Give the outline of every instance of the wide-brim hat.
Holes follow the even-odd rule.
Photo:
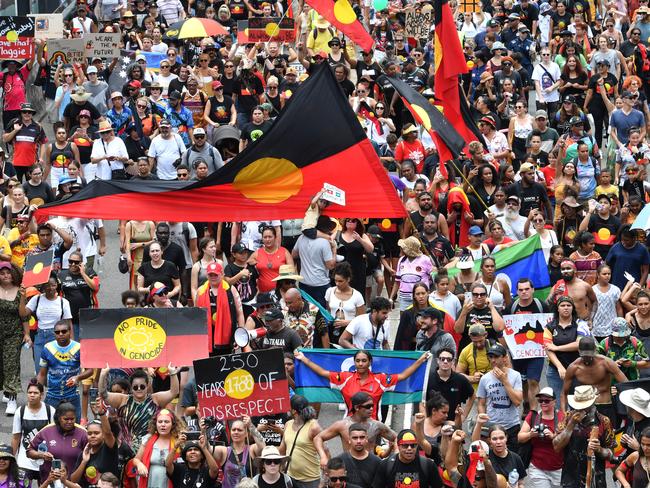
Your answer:
[[[36,111],[31,104],[32,103],[27,102],[20,104],[20,109],[21,113],[22,111],[35,113]]]
[[[287,264],[279,266],[279,270],[279,275],[271,280],[275,282],[282,280],[288,280],[303,281],[303,277],[298,274],[296,269],[294,265]]]
[[[329,28],[330,24],[324,17],[320,16],[316,19],[315,24],[316,28],[324,29]]]
[[[99,122],[99,126],[97,130],[98,133],[108,132],[113,130],[112,124],[107,120],[102,120]]]
[[[263,293],[259,293],[256,298],[256,301],[251,304],[252,307],[255,308],[268,305],[274,305],[275,303],[270,292],[263,292]]]
[[[638,388],[634,389],[626,390],[618,394],[621,402],[624,405],[640,413],[646,417],[650,417],[650,393],[642,388]]]
[[[18,60],[12,59],[8,59],[10,60],[6,60],[2,61],[1,66],[3,69],[7,67],[9,64],[13,63],[17,65],[20,65],[20,63]]]
[[[262,452],[259,457],[261,459],[268,459],[283,460],[288,459],[288,456],[280,454],[279,449],[275,446],[267,446],[263,448]]]
[[[575,388],[573,395],[568,395],[567,400],[572,409],[579,410],[586,409],[594,404],[598,396],[597,389],[591,385],[580,385]]]
[[[474,262],[473,256],[471,254],[467,254],[460,257],[456,265],[457,269],[462,270],[472,269],[473,268],[475,263]]]
[[[564,198],[564,199],[561,203],[570,207],[576,208],[581,207],[581,205],[573,196],[569,196]]]
[[[88,100],[91,96],[92,95],[83,88],[84,87],[79,87],[70,95],[71,99],[77,102],[84,102]]]

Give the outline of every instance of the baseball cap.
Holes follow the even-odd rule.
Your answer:
[[[571,126],[576,125],[583,125],[584,123],[583,119],[579,116],[573,116],[569,121],[569,123]]]
[[[380,239],[382,238],[381,232],[378,226],[376,225],[372,225],[367,228],[366,233],[372,237],[374,237]]]
[[[536,394],[536,397],[545,396],[554,399],[556,398],[555,393],[554,393],[552,388],[550,387],[545,387],[540,390],[538,394]]]
[[[522,163],[520,167],[520,173],[524,172],[533,171],[534,169],[534,168],[533,164],[529,163]]]
[[[491,347],[490,348],[487,353],[488,356],[506,356],[507,352],[505,348],[500,344],[496,344]]]
[[[417,444],[417,440],[414,431],[410,429],[405,429],[400,431],[397,437],[397,445],[412,444]]]
[[[270,321],[280,319],[284,319],[284,315],[282,311],[277,308],[273,308],[266,311],[265,312],[263,316],[264,321]]]
[[[208,265],[206,269],[206,273],[207,275],[214,274],[219,274],[223,273],[223,266],[219,263],[217,262],[213,262]]]
[[[600,59],[602,60],[597,61],[596,65],[605,65],[609,67],[610,65],[609,61],[605,59]]]
[[[543,118],[547,120],[548,119],[548,115],[546,111],[542,110],[537,110],[535,113],[535,119]]]
[[[474,324],[472,325],[471,325],[468,332],[470,336],[483,336],[487,334],[487,332],[485,328],[482,324]]]
[[[96,67],[91,65],[91,66],[88,67],[86,71],[86,74],[97,73],[98,73],[98,71]]]
[[[516,195],[511,195],[506,198],[506,201],[514,200],[515,201],[518,203],[520,203],[520,198]]]
[[[295,67],[291,66],[288,66],[285,72],[285,76],[290,74],[292,75],[296,75],[297,77],[297,71]]]
[[[159,126],[164,126],[171,127],[171,123],[170,122],[168,119],[162,119],[159,124]]]
[[[179,100],[182,98],[181,94],[178,90],[174,90],[170,93],[169,94],[169,99],[172,99]]]
[[[146,62],[146,57],[142,54],[138,54],[137,56],[136,54],[135,60],[136,62],[141,60],[145,60]]]
[[[621,93],[621,98],[630,98],[630,100],[633,96],[631,92],[627,90],[626,90]]]
[[[204,135],[206,134],[205,130],[201,127],[197,127],[199,128],[195,128],[193,132],[193,135]]]
[[[216,90],[223,87],[223,85],[219,80],[215,80],[214,82],[213,80],[212,87],[215,91]]]
[[[248,252],[248,249],[243,243],[239,242],[232,246],[232,253],[237,253]]]
[[[478,226],[476,225],[469,227],[469,235],[475,235],[473,236],[479,235],[483,235],[484,233],[482,229]]]
[[[135,88],[141,88],[142,85],[140,81],[138,80],[133,80],[129,82],[129,86]]]

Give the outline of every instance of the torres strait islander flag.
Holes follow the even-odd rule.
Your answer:
[[[328,207],[327,214],[334,217],[385,218],[406,216],[404,207],[374,149],[334,77],[332,70],[326,64],[317,69],[297,91],[289,104],[280,114],[269,131],[224,166],[201,182],[137,181],[93,181],[73,197],[57,203],[40,207],[38,211],[46,215],[94,218],[186,221],[190,215],[195,221],[239,221],[302,218],[313,197],[328,183],[344,191],[346,196],[345,206],[334,204]]]
[[[190,365],[194,360],[208,356],[207,316],[204,308],[178,308],[86,309],[80,310],[81,366],[87,368],[105,368],[107,363],[114,368],[151,367],[167,366],[171,363],[175,366]]]

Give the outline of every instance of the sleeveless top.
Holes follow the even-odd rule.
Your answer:
[[[290,477],[299,481],[306,482],[312,481],[320,479],[320,471],[319,456],[311,439],[309,439],[309,432],[311,424],[316,421],[312,419],[306,422],[299,432],[293,429],[294,420],[290,420],[285,426],[284,438],[287,455],[291,452],[291,461],[288,472]]]
[[[67,168],[70,162],[74,159],[74,155],[71,149],[71,143],[67,142],[63,149],[59,149],[56,145],[56,143],[52,143],[52,147],[50,157],[50,163],[53,168]]]
[[[497,310],[501,313],[505,306],[504,297],[503,293],[500,290],[500,286],[496,277],[495,276],[494,282],[489,285],[484,282],[480,277],[478,281],[486,287],[488,293],[488,297]]]
[[[257,250],[257,262],[256,267],[258,271],[259,275],[257,282],[259,292],[268,292],[274,290],[276,283],[271,280],[278,277],[280,265],[286,264],[286,250],[280,246],[274,253],[268,253],[263,247]]]
[[[526,139],[533,129],[532,125],[530,120],[526,120],[523,124],[519,122],[516,117],[514,120],[514,137],[522,139]]]
[[[644,467],[643,463],[648,464],[647,457],[645,461],[641,461],[644,459],[641,455],[635,464],[634,464],[631,484],[632,488],[647,488],[650,484],[650,474]]]
[[[223,472],[222,488],[234,488],[242,478],[252,476],[249,459],[249,446],[245,445],[241,454],[239,455],[230,447],[227,448],[226,460],[222,466]]]
[[[143,437],[147,434],[150,421],[158,410],[158,407],[151,397],[147,397],[144,401],[140,403],[136,402],[133,396],[129,396],[127,402],[118,409],[118,416],[123,419],[125,430],[124,437],[136,453],[139,448]]]

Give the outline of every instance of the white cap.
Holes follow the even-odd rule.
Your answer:
[[[546,396],[555,399],[556,397],[554,392],[552,388],[550,387],[545,387],[540,390],[538,394],[536,394],[536,397],[542,396]]]
[[[193,129],[193,135],[205,135],[206,133],[204,129],[200,127]]]
[[[98,73],[98,71],[96,67],[91,65],[91,66],[88,67],[86,71],[86,74],[94,73]]]

